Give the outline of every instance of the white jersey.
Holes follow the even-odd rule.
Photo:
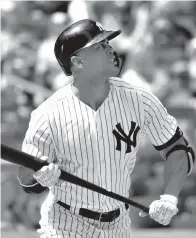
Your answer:
[[[54,161],[60,165],[62,169],[72,174],[97,185],[108,190],[126,197],[129,197],[130,177],[136,162],[136,156],[142,137],[147,134],[154,146],[159,146],[163,145],[173,137],[177,128],[177,122],[167,111],[157,98],[149,92],[141,88],[132,85],[117,78],[112,78],[110,81],[110,91],[108,96],[99,108],[95,111],[76,97],[71,90],[71,84],[67,85],[58,91],[33,112],[23,145],[22,150],[32,155],[39,157],[43,155],[50,157],[50,162]],[[91,210],[105,212],[110,211],[122,206],[121,202],[79,186],[63,181],[59,181],[58,184],[50,189],[50,193],[54,198],[68,204],[72,207],[78,209],[82,207]]]

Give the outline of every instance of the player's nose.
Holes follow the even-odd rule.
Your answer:
[[[106,54],[109,55],[113,55],[114,53],[114,52],[113,48],[109,45],[109,41],[108,40],[104,40],[106,41],[103,41],[102,45],[105,50]]]
[[[108,45],[106,48],[106,53],[109,55],[113,55],[114,51],[112,47]]]
[[[113,55],[114,52],[113,49],[109,49],[107,52],[108,55]]]

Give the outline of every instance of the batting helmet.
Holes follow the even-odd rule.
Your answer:
[[[54,52],[58,62],[62,68],[65,74],[68,76],[72,75],[72,73],[70,69],[70,59],[73,54],[82,49],[88,47],[92,45],[100,42],[106,39],[110,40],[114,38],[120,34],[121,32],[120,30],[114,31],[107,31],[102,27],[100,23],[89,19],[85,19],[77,22],[71,25],[64,30],[59,36],[56,41],[54,49]]]

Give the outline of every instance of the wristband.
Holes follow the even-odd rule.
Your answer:
[[[160,200],[164,201],[168,201],[172,203],[176,206],[177,206],[178,200],[178,198],[172,195],[165,194],[160,196],[161,199]]]

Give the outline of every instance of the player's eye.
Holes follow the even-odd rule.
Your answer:
[[[104,49],[103,48],[103,44],[100,44],[96,46],[96,50]]]

